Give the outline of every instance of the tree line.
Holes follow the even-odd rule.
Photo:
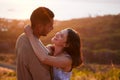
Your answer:
[[[94,17],[82,18],[67,20],[63,21],[55,20],[54,25],[54,29],[53,31],[49,33],[47,37],[41,37],[41,39],[45,45],[51,43],[50,40],[53,37],[56,32],[62,29],[67,28],[72,28],[76,30],[80,33],[81,42],[82,44],[82,48],[83,58],[86,63],[94,63],[109,64],[113,63],[116,64],[120,64],[120,47],[119,43],[120,39],[120,14],[116,15],[110,15],[100,16]],[[23,28],[25,25],[30,23],[30,21],[28,20],[15,20],[0,18],[0,53],[14,53],[15,51],[15,43],[18,36],[23,32]]]

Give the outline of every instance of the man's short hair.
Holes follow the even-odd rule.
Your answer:
[[[32,28],[34,28],[36,24],[40,24],[38,23],[42,24],[46,24],[50,22],[52,18],[53,20],[54,16],[54,13],[49,9],[45,7],[39,7],[33,11],[30,18]]]

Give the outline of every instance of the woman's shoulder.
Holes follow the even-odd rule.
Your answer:
[[[54,46],[52,44],[48,44],[47,46],[46,44],[46,48],[51,52],[48,54],[52,55],[54,51]]]

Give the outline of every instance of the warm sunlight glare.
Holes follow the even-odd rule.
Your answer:
[[[50,8],[55,14],[55,19],[62,20],[70,19],[75,18],[79,18],[91,16],[103,15],[110,14],[116,14],[120,13],[120,4],[119,6],[120,1],[116,0],[112,1],[114,0],[109,1],[97,0],[90,0],[92,1],[88,0],[87,1],[83,0],[0,0],[0,17],[3,18],[21,19],[29,19],[30,16],[33,10],[40,6],[44,6]]]

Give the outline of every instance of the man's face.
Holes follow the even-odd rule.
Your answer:
[[[46,36],[53,28],[53,20],[50,20],[52,21],[46,24],[47,25],[42,25],[40,24],[36,25],[35,29],[33,31],[35,36],[39,37],[42,36]]]
[[[41,36],[46,36],[53,28],[53,19],[52,21],[42,27],[41,34]]]

